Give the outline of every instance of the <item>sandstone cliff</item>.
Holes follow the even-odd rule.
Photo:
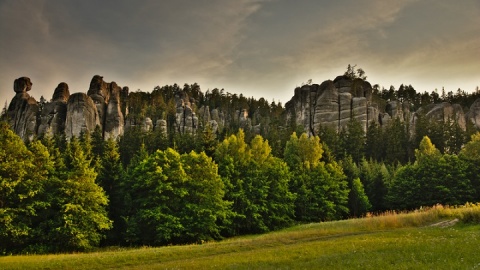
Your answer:
[[[48,102],[38,102],[27,93],[32,87],[32,83],[30,79],[26,77],[22,77],[15,80],[14,85],[14,89],[16,96],[11,101],[6,115],[14,131],[23,139],[31,140],[36,136],[59,134],[65,134],[68,139],[74,136],[78,137],[83,132],[90,132],[94,130],[97,125],[101,127],[105,138],[116,138],[124,133],[124,112],[126,112],[126,105],[124,101],[128,95],[128,88],[121,88],[115,82],[107,83],[103,81],[103,77],[95,75],[92,80],[87,94],[83,93],[76,93],[71,95],[67,84],[63,82],[59,84],[55,90],[51,100]]]
[[[7,112],[7,116],[9,119],[10,124],[15,133],[19,135],[23,139],[32,139],[36,134],[37,116],[39,109],[38,105],[35,99],[28,94],[27,92],[31,90],[32,86],[32,83],[30,79],[26,77],[22,77],[14,80],[14,90],[16,94],[10,103]]]
[[[151,116],[152,110],[143,110],[134,117],[129,117],[127,106],[129,96],[128,87],[120,87],[114,82],[109,83],[104,81],[102,76],[96,75],[92,78],[87,93],[76,93],[71,95],[68,85],[63,82],[58,85],[50,101],[46,103],[42,97],[39,103],[27,93],[32,87],[32,83],[28,77],[17,78],[14,83],[15,96],[10,103],[6,114],[14,131],[23,139],[31,140],[36,136],[42,136],[46,134],[65,134],[67,138],[77,137],[83,132],[91,132],[99,125],[105,139],[120,137],[128,127],[139,126],[144,132],[159,131],[165,134],[172,132],[176,134],[194,134],[208,126],[214,134],[222,133],[225,129],[232,130],[242,128],[255,134],[268,131],[270,121],[268,109],[262,112],[254,105],[249,112],[247,98],[234,104],[233,100],[209,102],[197,93],[192,94],[198,99],[191,98],[185,91],[178,89],[171,92],[170,99],[164,99],[161,112]],[[460,105],[447,103],[426,105],[413,113],[410,102],[387,101],[374,97],[371,84],[361,79],[352,79],[346,76],[339,76],[333,80],[327,80],[320,84],[304,85],[295,89],[293,98],[285,104],[285,125],[301,125],[309,134],[316,134],[321,127],[330,127],[338,131],[345,127],[352,118],[357,119],[366,131],[370,122],[376,122],[384,126],[392,119],[398,118],[402,121],[409,122],[411,131],[415,130],[416,120],[420,114],[434,121],[456,121],[464,131],[468,120],[480,129],[480,100],[475,101],[466,114]],[[150,109],[160,105],[147,98],[142,102],[149,103]]]
[[[55,90],[51,101],[44,104],[40,111],[40,119],[38,119],[38,129],[37,134],[40,136],[47,134],[51,135],[58,134],[63,134],[65,131],[65,125],[67,114],[67,103],[70,96],[69,88],[66,83],[63,82],[59,84]]]
[[[303,126],[305,130],[312,134],[316,134],[321,126],[330,127],[338,131],[345,127],[349,120],[353,117],[357,119],[366,130],[368,123],[379,120],[380,112],[378,109],[378,105],[372,102],[372,88],[369,82],[359,79],[351,79],[345,76],[339,76],[334,81],[328,80],[321,84],[305,85],[296,89],[293,97],[285,106],[287,114],[287,121]]]

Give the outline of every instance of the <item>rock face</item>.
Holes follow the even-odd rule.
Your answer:
[[[93,100],[88,96],[84,93],[76,93],[71,95],[68,101],[67,108],[66,123],[66,127],[65,132],[67,139],[71,139],[73,137],[79,137],[83,133],[89,132],[93,132],[96,126],[100,124],[100,118],[95,104]]]
[[[249,110],[254,115],[250,115],[246,105],[212,108],[206,105],[198,109],[195,100],[189,97],[185,91],[176,91],[174,96],[175,106],[169,104],[168,115],[145,115],[128,118],[128,87],[120,87],[114,82],[108,83],[104,81],[102,76],[96,75],[92,79],[87,93],[76,93],[71,95],[68,85],[63,82],[57,86],[51,100],[46,103],[42,96],[39,103],[27,93],[32,87],[32,81],[26,77],[17,78],[14,83],[15,96],[8,107],[6,115],[14,131],[24,140],[31,140],[36,136],[65,134],[68,139],[92,131],[99,125],[105,139],[121,136],[126,128],[136,126],[145,132],[158,131],[165,135],[169,132],[177,134],[196,134],[200,128],[209,128],[214,134],[221,133],[227,128],[242,128],[256,134],[268,131],[269,118],[258,110]],[[330,127],[339,132],[353,118],[359,121],[365,130],[370,122],[377,122],[381,125],[386,125],[392,119],[398,118],[402,121],[410,123],[410,130],[414,131],[417,118],[421,114],[434,121],[456,121],[465,131],[467,121],[471,121],[476,127],[480,129],[480,99],[473,103],[468,113],[464,113],[460,105],[445,103],[428,105],[413,113],[408,102],[391,101],[387,102],[373,97],[371,84],[361,79],[352,79],[345,76],[339,76],[333,80],[328,80],[320,84],[305,85],[295,89],[294,96],[285,106],[287,126],[300,125],[310,134],[316,135],[321,127]],[[380,106],[374,100],[384,105]]]
[[[352,117],[356,118],[366,130],[367,124],[373,121],[378,121],[379,117],[379,113],[378,106],[372,102],[372,87],[369,83],[360,79],[352,80],[345,76],[339,76],[333,81],[329,80],[324,82],[320,85],[316,84],[303,86],[295,89],[294,97],[285,105],[287,113],[287,122],[303,126],[305,130],[312,134],[316,134],[321,126],[329,127],[339,131],[345,126]]]
[[[419,115],[424,115],[427,119],[435,121],[444,122],[453,121],[457,122],[462,130],[466,131],[466,120],[467,118],[463,111],[462,107],[458,104],[451,104],[447,102],[436,104],[432,104],[428,106],[423,107],[418,110],[417,111],[412,119],[413,127],[415,126],[415,122]],[[472,105],[472,107],[476,104],[478,100]],[[469,113],[470,114],[472,113],[472,109],[471,109]]]
[[[16,93],[15,97],[11,101],[7,111],[7,116],[9,119],[10,124],[15,133],[19,135],[23,139],[27,139],[32,140],[36,134],[37,116],[39,111],[39,107],[35,99],[28,94],[27,92],[31,90],[32,84],[31,80],[26,77],[22,77],[14,80],[14,90]]]
[[[124,132],[124,116],[121,104],[121,100],[123,96],[128,95],[128,88],[121,88],[114,82],[108,83],[104,81],[102,76],[96,75],[92,78],[87,95],[94,101],[99,117],[99,124],[103,131],[104,138],[116,138]]]
[[[122,89],[112,82],[110,89],[110,98],[107,106],[106,113],[103,120],[104,122],[104,137],[108,139],[109,138],[114,138],[114,139],[123,134],[124,130],[124,116],[122,112],[121,103],[121,93]]]
[[[40,112],[40,116],[38,120],[39,124],[37,133],[39,136],[47,134],[50,135],[59,134],[63,134],[65,131],[65,125],[67,113],[67,102],[70,96],[69,88],[66,83],[62,82],[57,87],[55,90],[51,101],[44,104]]]
[[[480,99],[477,99],[471,106],[468,113],[466,114],[466,118],[472,122],[477,129],[480,129]]]
[[[195,113],[194,110],[195,105],[194,100],[189,99],[188,95],[183,91],[176,94],[175,96],[176,110],[176,114],[174,126],[176,131],[182,134],[193,134],[197,132],[198,126],[198,118]]]
[[[6,115],[14,131],[23,139],[31,140],[36,136],[60,134],[64,133],[69,140],[74,136],[78,136],[83,132],[90,132],[94,130],[97,125],[102,128],[104,139],[115,138],[123,134],[125,121],[123,112],[127,112],[126,99],[128,95],[128,87],[121,88],[115,82],[109,83],[104,82],[101,76],[95,74],[90,84],[90,88],[87,93],[78,93],[70,95],[68,84],[64,82],[60,83],[55,90],[51,100],[46,103],[42,97],[39,103],[27,93],[32,87],[32,83],[30,79],[26,77],[22,77],[15,80],[14,85],[15,96],[10,103]]]

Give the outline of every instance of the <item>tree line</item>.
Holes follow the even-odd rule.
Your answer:
[[[414,152],[414,160],[405,161],[381,159],[355,154],[363,152],[353,148],[335,152],[327,140],[329,132],[316,136],[293,132],[285,143],[282,156],[275,155],[269,141],[258,135],[249,140],[241,129],[215,144],[199,144],[205,148],[182,151],[168,143],[149,145],[152,141],[142,140],[134,153],[124,152],[129,138],[104,141],[96,132],[66,141],[62,136],[48,137],[25,143],[3,121],[0,127],[0,250],[3,254],[64,252],[89,250],[95,247],[112,245],[133,246],[197,243],[239,235],[268,232],[300,223],[335,220],[362,216],[369,212],[412,209],[438,203],[454,205],[480,200],[478,172],[480,157],[480,133],[476,133],[458,152],[440,151],[428,136],[423,136]],[[337,140],[354,137],[355,122],[351,122],[347,136],[337,136]],[[122,155],[132,155],[128,159]]]

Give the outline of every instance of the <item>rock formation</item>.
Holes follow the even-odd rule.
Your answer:
[[[114,138],[114,139],[123,134],[124,130],[124,116],[122,112],[121,103],[121,93],[122,89],[116,85],[113,81],[110,88],[110,99],[109,97],[106,113],[103,119],[101,118],[99,119],[103,120],[104,126],[104,136],[106,139],[110,138]]]
[[[478,129],[480,129],[480,99],[477,99],[471,106],[468,113],[466,115],[466,119],[471,121],[475,126]]]
[[[40,116],[38,129],[37,134],[40,136],[46,134],[52,135],[57,134],[63,134],[65,131],[65,125],[67,113],[67,102],[70,96],[69,87],[64,81],[57,86],[55,90],[51,101],[44,104],[40,112]]]
[[[124,133],[124,116],[123,112],[124,110],[121,105],[121,100],[123,96],[128,95],[128,88],[121,88],[114,82],[108,83],[104,81],[102,76],[96,75],[92,78],[87,95],[94,101],[99,117],[99,124],[103,131],[105,138],[115,138]]]
[[[104,139],[115,138],[123,134],[125,121],[123,112],[127,112],[126,100],[128,96],[128,87],[121,88],[115,82],[107,83],[103,81],[103,77],[95,75],[90,83],[90,87],[87,93],[76,93],[71,96],[68,85],[64,82],[60,83],[55,90],[51,100],[46,103],[42,97],[39,103],[27,93],[32,87],[32,83],[30,79],[26,77],[22,77],[15,80],[14,85],[15,96],[10,103],[6,115],[14,131],[23,139],[32,140],[35,136],[39,136],[59,134],[65,134],[68,139],[74,136],[78,137],[83,132],[90,132],[94,130],[97,125],[102,128]]]
[[[199,129],[209,128],[215,134],[221,133],[227,128],[231,129],[242,128],[256,134],[268,131],[270,120],[267,112],[249,108],[253,115],[249,115],[248,104],[219,106],[217,102],[207,103],[198,109],[196,104],[200,101],[192,99],[184,90],[174,92],[174,104],[170,103],[167,113],[165,107],[154,115],[148,115],[144,112],[128,118],[128,87],[120,87],[114,82],[108,83],[104,81],[102,76],[96,75],[92,79],[87,93],[76,93],[71,95],[68,85],[63,82],[58,85],[50,101],[46,103],[42,97],[39,103],[27,93],[32,87],[32,83],[28,77],[17,78],[14,83],[15,96],[12,100],[6,113],[13,130],[23,139],[28,140],[47,134],[65,134],[68,139],[86,132],[91,132],[99,125],[105,139],[120,137],[126,128],[136,126],[145,132],[158,131],[166,135],[170,132],[181,134],[196,134]],[[445,103],[428,105],[421,108],[416,112],[411,112],[411,105],[407,102],[380,100],[372,95],[372,86],[368,82],[361,79],[352,79],[346,76],[339,76],[333,80],[328,80],[320,84],[304,85],[295,89],[293,98],[285,104],[285,121],[289,127],[300,125],[310,134],[316,134],[321,127],[330,127],[340,132],[352,118],[357,119],[366,131],[369,123],[376,122],[384,126],[393,118],[410,123],[410,130],[414,132],[416,121],[420,115],[436,121],[456,121],[465,131],[467,121],[471,121],[476,127],[480,129],[480,99],[471,105],[470,110],[465,114],[460,105]],[[207,104],[216,104],[217,108],[210,108]]]
[[[11,126],[15,133],[19,135],[23,139],[27,139],[31,140],[36,135],[37,115],[39,111],[39,107],[35,99],[28,94],[27,92],[31,90],[32,84],[31,80],[26,77],[22,77],[14,80],[14,90],[16,94],[10,103],[7,112],[7,116],[9,120]]]
[[[191,107],[195,107],[194,100],[190,100],[188,96],[185,92],[181,91],[175,95],[176,110],[175,125],[175,130],[182,134],[194,134],[198,127],[198,118],[195,113],[193,108]]]
[[[287,121],[296,125],[301,125],[311,134],[315,134],[321,126],[330,127],[338,131],[344,127],[352,117],[356,118],[366,130],[367,124],[373,121],[378,121],[380,113],[376,104],[372,102],[372,87],[369,83],[360,79],[351,79],[345,76],[339,76],[333,81],[329,80],[324,82],[320,85],[316,84],[303,86],[295,89],[294,97],[285,105],[287,113]]]
[[[71,95],[68,101],[67,107],[66,126],[65,132],[67,139],[71,139],[73,137],[79,137],[83,133],[89,132],[93,132],[96,126],[100,124],[100,119],[98,111],[97,113],[97,108],[93,100],[88,96],[84,93],[76,93]]]
[[[457,122],[461,129],[465,131],[466,129],[466,120],[467,118],[463,111],[462,107],[458,104],[451,104],[447,102],[436,104],[431,104],[421,108],[416,112],[412,118],[412,123],[413,128],[415,126],[415,122],[419,115],[424,115],[427,119],[435,121],[444,122],[453,121]],[[472,110],[470,110],[471,115]]]

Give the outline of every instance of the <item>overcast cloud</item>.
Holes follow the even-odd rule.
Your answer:
[[[42,95],[49,100],[59,82],[69,83],[71,93],[87,91],[91,78],[97,74],[102,75],[107,82],[113,81],[132,90],[151,91],[156,85],[199,83],[203,91],[215,88],[223,88],[228,92],[285,102],[291,98],[295,87],[310,79],[316,84],[342,74],[348,64],[356,64],[365,70],[370,82],[387,88],[391,85],[412,84],[417,91],[447,90],[455,91],[459,88],[470,92],[480,85],[480,0],[410,0],[400,1],[368,0],[364,1],[346,0],[331,1],[309,0],[290,1],[286,0],[234,0],[137,0],[96,1],[52,0],[0,0],[0,102],[10,101],[13,96],[13,80],[22,76],[30,77],[33,83],[31,94],[38,100]]]

